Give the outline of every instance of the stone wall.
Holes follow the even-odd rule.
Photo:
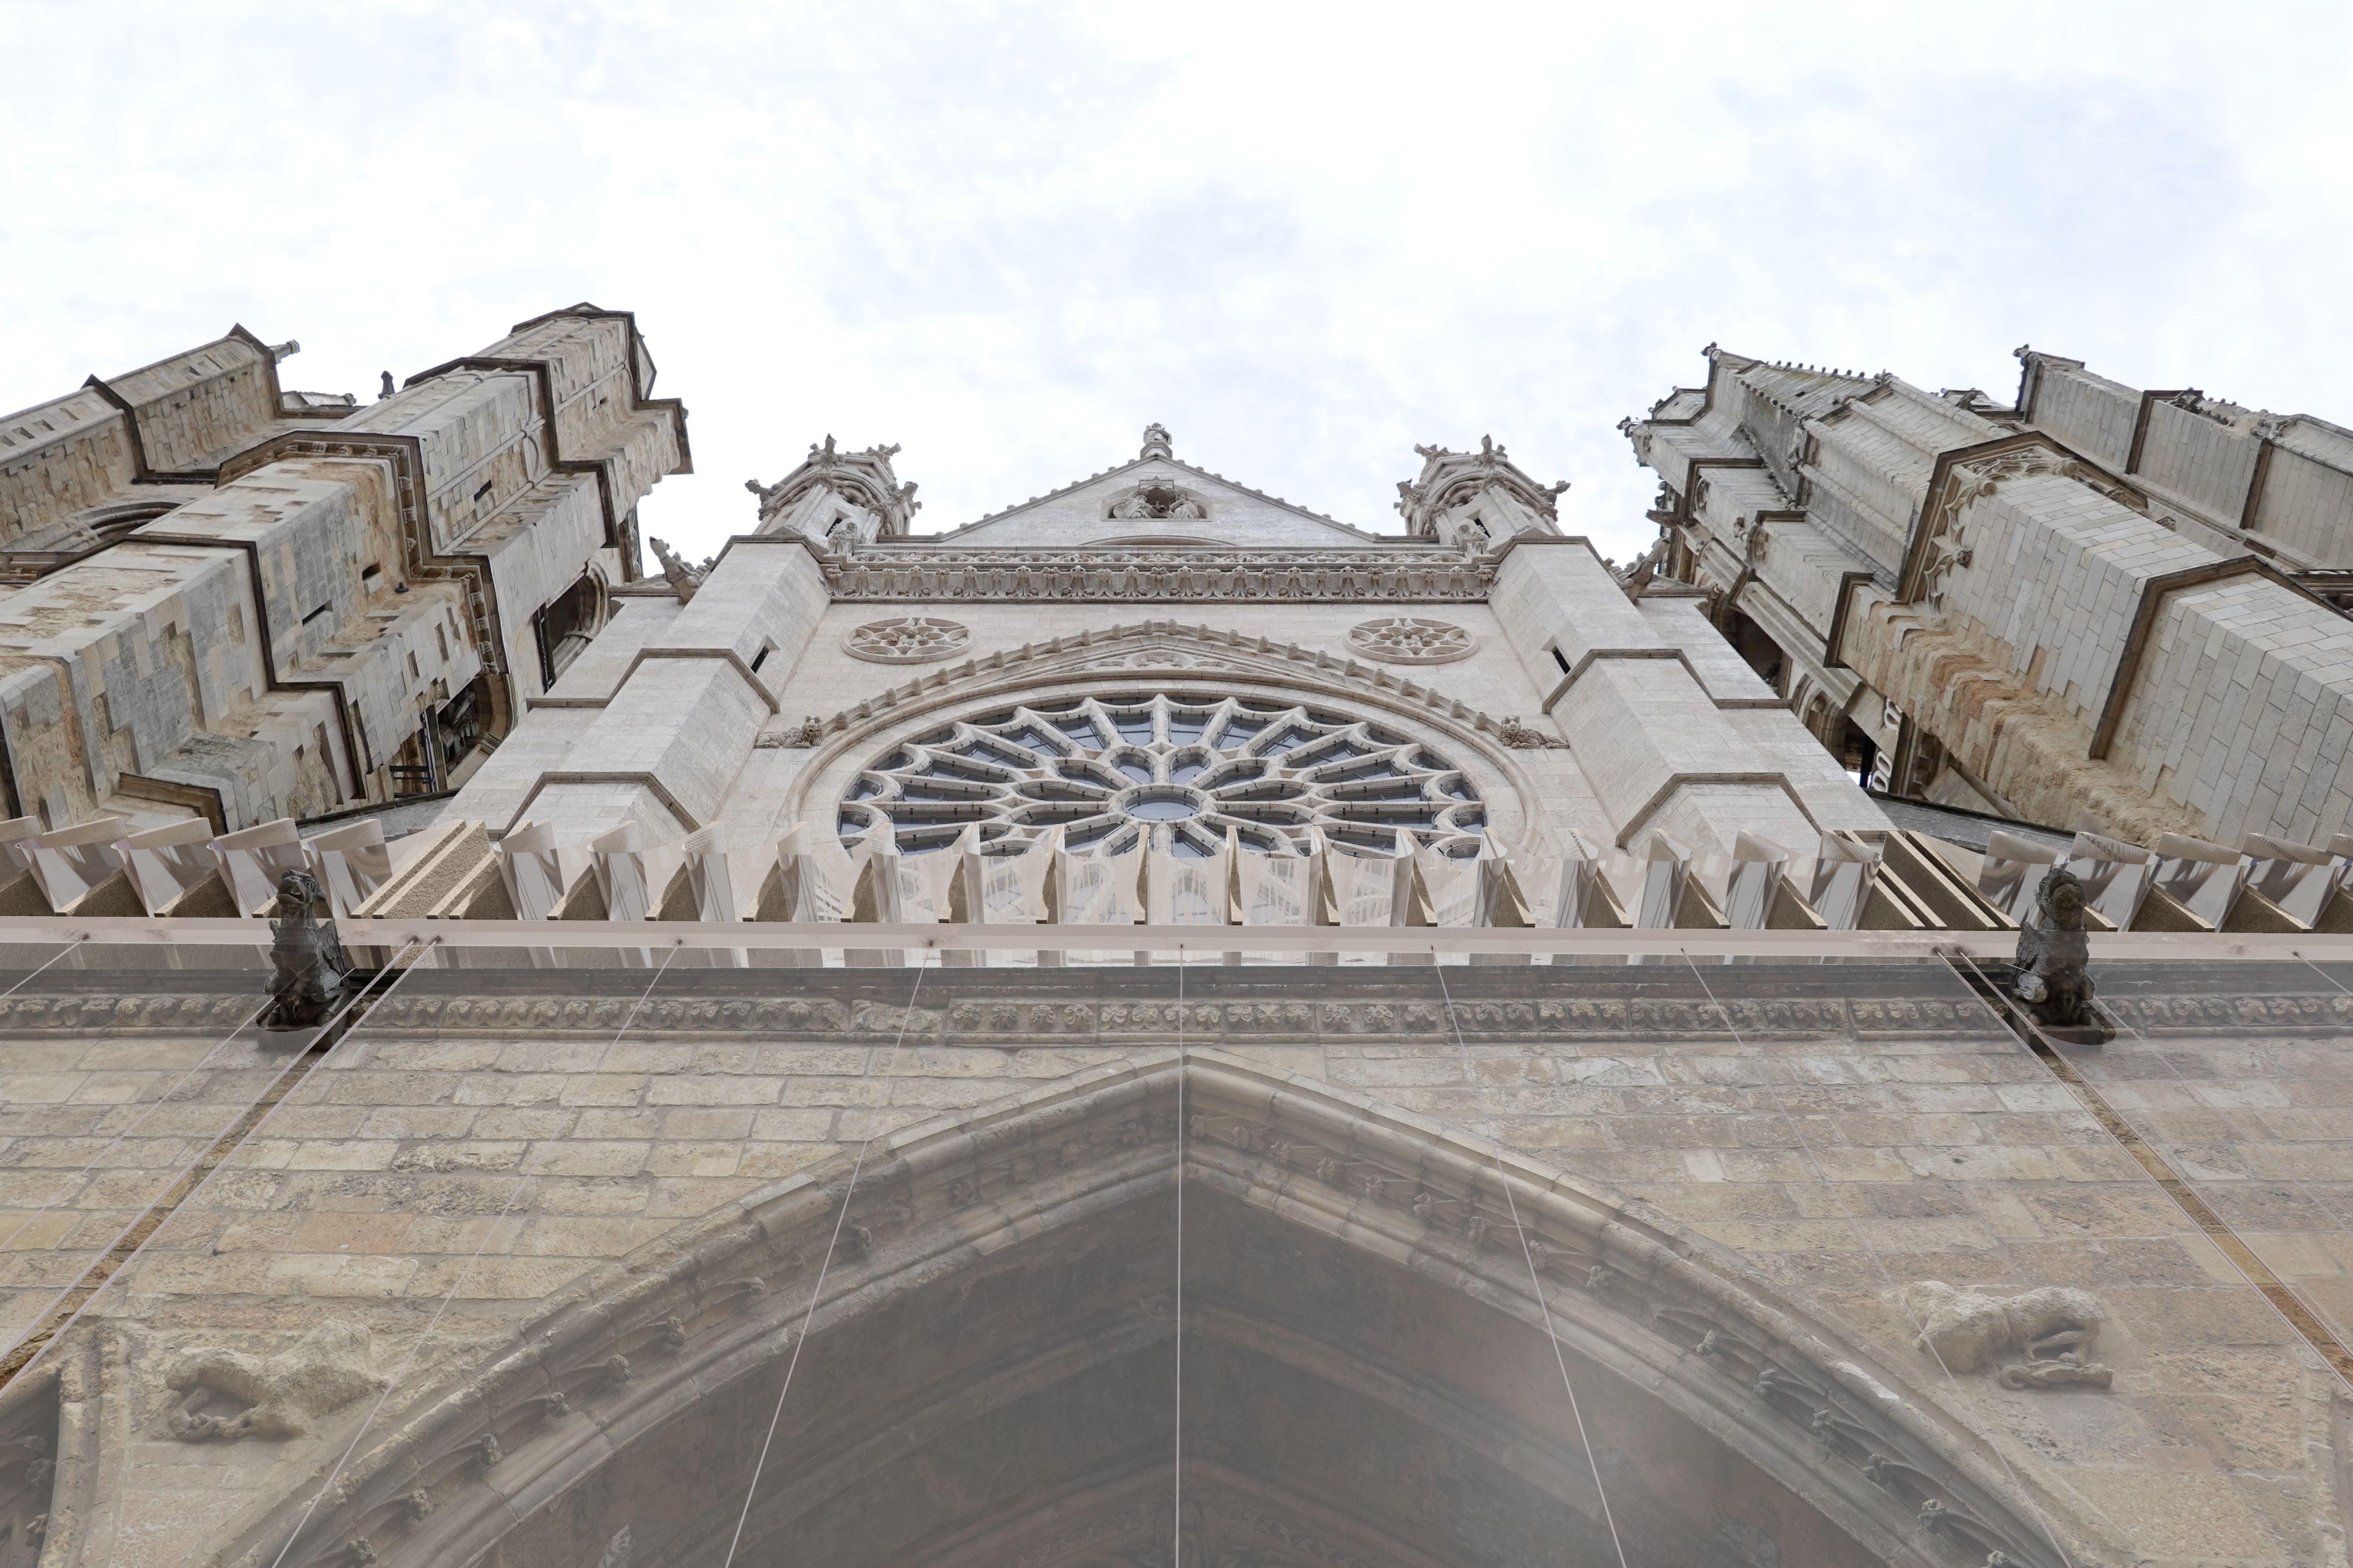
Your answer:
[[[517,1340],[652,1266],[665,1245],[880,1136],[1160,1061],[1173,1047],[1272,1071],[1459,1138],[1496,1141],[1831,1332],[1886,1389],[2039,1509],[2084,1561],[2304,1563],[2341,1549],[2342,1384],[2243,1271],[2266,1273],[2341,1344],[2348,1315],[2344,1038],[2353,999],[2307,966],[2115,972],[2105,980],[2126,1027],[2108,1049],[2040,1061],[1942,963],[1501,968],[1189,969],[847,971],[711,969],[654,952],[586,969],[420,971],[375,1009],[179,1208],[86,1316],[106,1415],[86,1436],[110,1479],[74,1528],[71,1561],[188,1562],[310,1481],[355,1434],[370,1398],[337,1409],[301,1441],[192,1444],[172,1436],[164,1371],[193,1343],[280,1351],[327,1318],[365,1329],[375,1375],[398,1377],[374,1431],[388,1435]],[[218,1042],[169,1015],[135,1074],[89,1045],[60,1059],[50,1043],[82,1015],[47,997],[0,1003],[26,1092],[59,1110],[18,1120],[5,1154],[27,1285],[61,1279],[268,1061],[241,1042],[215,1054],[206,1088],[132,1140],[92,1146],[160,1094],[153,1061],[195,1061]],[[1191,1126],[1205,1161],[1239,1139],[1269,1190],[1344,1205],[1429,1264],[1484,1245],[1439,1168],[1403,1173],[1364,1142],[1328,1172],[1314,1147],[1255,1132],[1219,1113]],[[2110,1385],[1994,1347],[1978,1363],[1916,1348],[1928,1308],[1902,1290],[1930,1281],[1999,1299],[2054,1286],[2089,1292],[2103,1321],[2088,1353]],[[1607,1307],[1617,1253],[1599,1278],[1573,1255],[1541,1263],[1574,1314]],[[2137,1158],[2137,1137],[2225,1227],[2206,1230]],[[1806,1409],[1771,1395],[1750,1414],[1807,1449]],[[1857,1479],[1866,1456],[1832,1436],[1818,1462]],[[95,1169],[58,1203],[28,1201],[96,1153]]]

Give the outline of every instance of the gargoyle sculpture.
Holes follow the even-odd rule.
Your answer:
[[[2097,1299],[2088,1292],[2069,1287],[2044,1287],[2006,1298],[1966,1292],[1942,1281],[1926,1281],[1901,1291],[1900,1304],[1921,1330],[1917,1344],[1957,1374],[1996,1366],[2009,1351],[2023,1352],[2024,1363],[2000,1366],[2000,1381],[2016,1389],[2074,1386],[2110,1387],[2112,1370],[2088,1359],[2105,1317]]]
[[[2098,1026],[2091,1007],[2095,987],[2086,971],[2088,956],[2083,882],[2063,866],[2053,866],[2045,875],[2037,890],[2035,913],[2021,929],[2012,987],[2015,994],[2045,1026],[2072,1029]]]
[[[369,1331],[346,1321],[330,1320],[317,1325],[288,1349],[266,1358],[216,1347],[197,1347],[176,1357],[166,1373],[166,1386],[186,1397],[166,1420],[171,1435],[185,1441],[303,1436],[320,1419],[364,1394],[382,1389],[388,1381],[372,1370]],[[223,1394],[248,1405],[243,1411],[225,1416],[206,1413],[202,1405]]]
[[[284,1030],[316,1027],[326,1021],[349,973],[333,921],[316,918],[313,905],[323,897],[318,884],[308,872],[297,869],[287,871],[280,879],[273,911],[271,957],[275,972],[269,986],[271,1000],[259,1020],[265,1029]]]
[[[649,538],[648,542],[657,557],[664,576],[679,603],[690,604],[716,559],[707,560],[698,566],[687,561],[659,538]]]

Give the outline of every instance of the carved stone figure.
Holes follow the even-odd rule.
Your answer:
[[[2073,1029],[2097,1026],[2091,1008],[2095,988],[2087,972],[2088,946],[2085,930],[2084,889],[2081,880],[2061,865],[2052,867],[2037,889],[2037,906],[2033,917],[2021,928],[2012,987],[2015,994],[2044,1025]]]
[[[326,1022],[348,973],[334,921],[316,918],[313,905],[323,897],[317,882],[307,871],[290,870],[281,878],[273,913],[271,1001],[259,1017],[264,1029],[313,1028]]]
[[[700,567],[692,566],[659,538],[649,538],[648,542],[657,557],[664,574],[679,602],[683,605],[691,602],[713,562],[708,560]]]
[[[166,1373],[166,1386],[186,1396],[166,1421],[172,1436],[185,1441],[303,1436],[322,1417],[364,1394],[383,1388],[387,1380],[373,1371],[369,1331],[363,1327],[339,1319],[319,1324],[289,1348],[266,1359],[218,1347],[195,1347],[176,1358]],[[219,1394],[243,1403],[247,1408],[229,1416],[208,1413],[202,1407]]]
[[[2001,1367],[2000,1377],[2004,1385],[2019,1389],[2111,1385],[2113,1371],[2088,1359],[2105,1316],[2097,1299],[2082,1289],[2045,1287],[2006,1298],[1963,1291],[1939,1280],[1909,1286],[1899,1294],[1900,1304],[1921,1330],[1918,1344],[1955,1373],[1973,1372],[1995,1366],[2008,1352],[2023,1352],[2024,1363]]]
[[[1107,516],[1116,519],[1202,519],[1208,516],[1207,505],[1199,499],[1174,484],[1153,483],[1143,486],[1109,506]]]
[[[1538,749],[1559,746],[1565,743],[1558,738],[1526,724],[1515,714],[1502,720],[1498,729],[1498,737],[1506,746],[1517,749]]]
[[[1638,595],[1655,577],[1665,559],[1669,541],[1663,533],[1649,552],[1630,565],[1619,581],[1630,598]]]

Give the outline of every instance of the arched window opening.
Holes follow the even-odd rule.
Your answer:
[[[1278,700],[1156,692],[1044,700],[946,725],[898,746],[856,776],[839,809],[839,832],[849,845],[887,827],[903,854],[944,848],[975,823],[985,844],[1011,853],[1059,826],[1070,850],[1121,853],[1145,841],[1185,858],[1208,857],[1232,841],[1258,854],[1299,854],[1314,829],[1340,845],[1387,854],[1401,831],[1451,856],[1476,854],[1486,810],[1468,775],[1426,744],[1386,723]]]

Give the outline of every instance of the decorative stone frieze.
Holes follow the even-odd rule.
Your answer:
[[[965,651],[971,641],[969,629],[960,622],[934,616],[909,616],[863,624],[844,636],[840,646],[853,658],[869,662],[906,664],[934,662],[956,657]]]
[[[1182,547],[1134,547],[1088,551],[945,549],[888,546],[825,563],[825,583],[837,600],[1120,602],[1482,602],[1492,585],[1493,566],[1453,552],[1410,548],[1228,551]]]
[[[1466,628],[1451,622],[1423,617],[1390,616],[1362,622],[1350,628],[1346,637],[1353,651],[1385,663],[1411,664],[1436,664],[1452,662],[1468,657],[1476,649],[1476,639]]]

